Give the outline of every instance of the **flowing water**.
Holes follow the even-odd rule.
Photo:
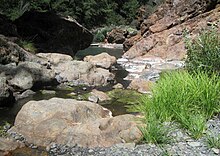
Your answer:
[[[123,50],[121,46],[119,47],[118,45],[118,48],[107,48],[95,46],[91,46],[87,48],[88,49],[78,51],[75,56],[78,59],[82,60],[85,56],[90,55],[95,55],[105,52],[112,56],[116,56],[114,57],[119,58],[122,56],[123,52]]]

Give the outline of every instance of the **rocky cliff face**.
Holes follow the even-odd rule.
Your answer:
[[[128,48],[131,47],[124,55],[123,57],[131,59],[140,56],[147,55],[151,55],[160,57],[164,59],[173,60],[171,59],[180,60],[185,57],[186,52],[184,44],[183,34],[187,31],[193,38],[198,34],[200,30],[207,28],[213,25],[219,26],[219,22],[220,8],[217,0],[166,0],[163,4],[159,6],[155,12],[146,19],[143,19],[141,25],[140,29],[142,37],[133,38],[129,40],[125,42],[124,47]],[[130,43],[134,43],[133,46]],[[135,41],[131,40],[136,39]],[[129,43],[130,45],[126,45]]]

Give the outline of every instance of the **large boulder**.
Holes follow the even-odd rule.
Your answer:
[[[93,35],[89,31],[74,20],[70,18],[63,18],[59,16],[52,12],[43,12],[29,11],[31,12],[26,12],[19,18],[13,22],[16,24],[19,35],[24,39],[30,39],[35,45],[37,49],[41,52],[55,52],[67,54],[74,56],[75,53],[79,50],[87,48],[91,43],[93,39]]]
[[[184,41],[184,34],[187,30],[191,35],[193,39],[200,31],[212,25],[212,24],[219,25],[219,19],[220,11],[219,13],[220,7],[214,9],[218,1],[202,0],[166,0],[164,4],[163,4],[148,18],[143,20],[143,22],[141,26],[142,38],[137,41],[122,57],[129,58],[133,58],[147,54],[163,58],[169,60],[183,60],[186,56],[186,51]]]
[[[89,62],[99,67],[105,68],[107,69],[111,67],[112,65],[116,63],[116,58],[114,56],[108,55],[110,54],[103,52],[105,53],[103,53],[93,56],[90,55],[85,57],[84,60],[84,61]]]
[[[76,144],[80,146],[87,147],[105,147],[110,146],[116,143],[136,141],[141,137],[141,133],[134,122],[134,117],[131,115],[127,115],[115,117],[111,117],[111,112],[99,105],[94,103],[83,101],[79,101],[72,99],[67,99],[53,98],[49,100],[35,101],[30,101],[24,105],[18,114],[16,118],[14,126],[8,131],[18,133],[24,136],[28,143],[32,143],[41,146],[49,146],[53,142],[66,145],[73,146]]]
[[[16,25],[14,25],[10,19],[9,19],[4,15],[0,14],[0,34],[2,34],[6,36],[15,36],[19,35],[17,34],[17,30]]]

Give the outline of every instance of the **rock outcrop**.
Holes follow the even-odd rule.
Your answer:
[[[109,33],[108,31],[106,38],[108,43],[112,43],[121,44],[127,39],[125,38],[130,38],[136,35],[137,34],[137,30],[131,27],[120,27],[112,29]]]
[[[54,13],[52,12],[43,12],[29,11],[31,12],[26,12],[19,18],[14,22],[17,27],[18,34],[24,39],[28,39],[32,41],[40,52],[56,52],[66,54],[73,56],[79,50],[87,48],[91,43],[93,39],[93,35],[89,31],[74,20],[69,18],[62,18]]]
[[[90,61],[90,62],[79,61],[73,60],[70,56],[62,54],[40,53],[42,54],[36,54],[43,59],[47,60],[50,64],[50,68],[55,71],[56,75],[56,78],[58,82],[63,83],[67,82],[68,83],[75,86],[80,85],[96,86],[103,85],[107,85],[110,81],[114,81],[114,74],[110,73],[109,70],[97,67],[96,66],[97,64],[101,66],[101,64],[108,65],[112,65],[110,64],[114,62],[110,62],[108,63],[107,61],[99,60],[101,62],[94,62]],[[108,61],[111,61],[112,57],[108,55],[109,57],[105,59],[111,59]],[[104,59],[104,55],[100,55],[101,58]]]
[[[98,68],[94,65],[88,62],[79,61],[73,60],[75,61],[70,61],[64,62],[58,65],[59,66],[54,66],[54,69],[57,74],[56,79],[59,80],[57,81],[62,83],[67,82],[72,83],[74,86],[81,85],[97,86],[102,85],[107,85],[109,82],[114,81],[114,74],[111,73],[107,70],[102,68]]]
[[[134,116],[130,115],[126,115],[114,117],[111,117],[110,111],[97,104],[89,102],[83,101],[79,101],[72,99],[67,99],[53,98],[49,100],[35,101],[30,101],[24,105],[18,114],[16,118],[14,126],[8,131],[18,133],[24,136],[27,142],[35,144],[39,146],[49,146],[53,142],[60,144],[71,146],[77,145],[85,147],[107,147],[117,143],[126,142],[136,141],[141,138],[141,134],[134,121]]]
[[[128,87],[128,88],[136,90],[141,93],[148,93],[150,92],[153,85],[153,82],[138,78],[133,80],[132,80]]]
[[[113,29],[112,31],[107,34],[107,39],[108,43],[112,43],[121,44],[125,41],[127,34],[128,34],[127,31],[120,29]]]
[[[0,35],[0,89],[0,106],[9,106],[15,102],[15,98],[13,94],[15,92],[22,91],[20,92],[27,90],[25,89],[30,89],[34,86],[38,86],[47,85],[55,82],[55,72],[52,70],[47,68],[47,60],[40,58],[33,54],[26,51],[18,45],[12,41],[9,37],[6,37],[2,35]]]
[[[139,56],[146,55],[153,55],[164,59],[171,60],[179,60],[184,59],[186,55],[186,51],[184,43],[184,36],[183,38],[185,32],[189,33],[193,38],[202,30],[212,25],[219,25],[220,7],[215,8],[217,4],[217,0],[209,1],[211,0],[167,0],[148,18],[143,20],[141,27],[142,38],[137,40],[135,44],[125,53],[123,57],[131,59]]]

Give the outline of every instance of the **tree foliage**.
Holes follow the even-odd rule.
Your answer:
[[[17,18],[22,15],[26,11],[30,10],[45,11],[54,11],[59,14],[66,16],[71,16],[84,25],[90,28],[96,26],[108,25],[113,24],[118,25],[131,23],[134,18],[138,8],[145,3],[153,0],[9,0],[11,1],[5,0],[0,0],[0,13],[3,13],[8,16],[13,20]]]

